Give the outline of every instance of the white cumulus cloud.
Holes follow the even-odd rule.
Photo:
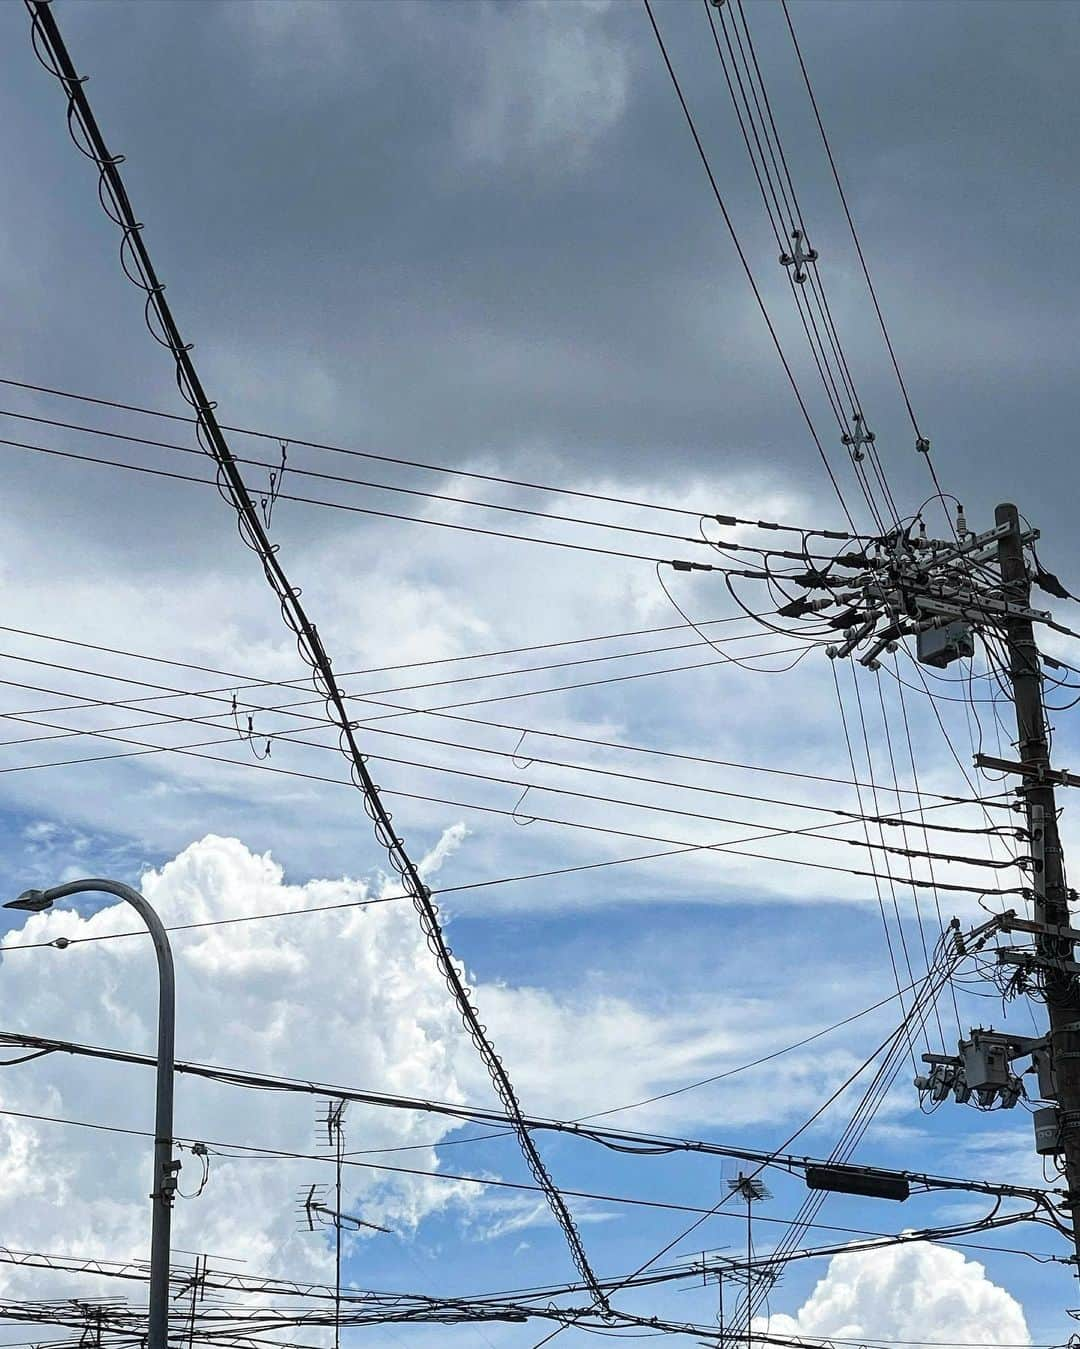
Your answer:
[[[901,1345],[936,1342],[1030,1344],[1030,1337],[1023,1310],[1014,1297],[987,1277],[984,1267],[955,1250],[936,1245],[922,1244],[834,1256],[825,1275],[795,1316],[780,1314],[756,1322],[757,1328],[778,1335],[826,1336],[841,1339],[882,1338]]]
[[[434,1099],[491,1104],[491,1092],[407,901],[348,907],[387,894],[386,880],[320,879],[291,884],[272,855],[254,853],[237,839],[209,835],[141,878],[141,888],[167,925],[218,924],[176,932],[177,1058]],[[0,1078],[0,1225],[8,1248],[117,1259],[142,1257],[147,1244],[152,1078],[148,1069],[59,1054],[9,1068]],[[176,1136],[209,1145],[210,1179],[200,1197],[177,1202],[173,1246],[245,1259],[253,1272],[327,1275],[328,1250],[323,1239],[296,1231],[296,1194],[332,1177],[317,1153],[318,1094],[257,1093],[181,1075],[177,1083]],[[657,1011],[598,989],[561,1003],[544,989],[481,982],[475,995],[529,1110],[570,1114],[594,1097],[606,1063],[620,1062],[619,1095],[635,1100],[732,1053],[731,1037],[695,1026],[694,1008]],[[149,944],[138,936],[140,921],[119,901],[88,913],[66,904],[29,918],[3,942],[4,1029],[146,1053],[155,1049],[156,973]],[[488,1239],[550,1220],[536,1200],[429,1175],[406,1175],[360,1165],[348,1167],[344,1195],[348,1210],[394,1230],[393,1240],[409,1241],[423,1219],[452,1208],[467,1239]],[[376,1158],[438,1173],[437,1144],[455,1125],[436,1116],[353,1105],[345,1118],[352,1136],[369,1149],[416,1148],[406,1158]],[[432,874],[466,838],[460,825],[448,827],[420,865]],[[0,1286],[13,1296],[39,1290],[33,1272],[0,1266]],[[190,1195],[198,1186],[201,1164],[186,1150],[180,1188]],[[582,1222],[613,1221],[620,1212],[579,1205]],[[268,921],[219,923],[284,910],[316,910]],[[305,1156],[254,1156],[248,1146]],[[62,951],[40,946],[60,936],[73,943]]]

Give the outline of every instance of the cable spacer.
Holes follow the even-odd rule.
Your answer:
[[[864,417],[861,412],[855,412],[852,417],[854,429],[852,433],[846,433],[841,436],[842,443],[850,449],[853,461],[857,463],[862,461],[865,457],[863,446],[874,444],[876,438],[874,433],[867,429]]]
[[[791,279],[798,284],[803,284],[808,277],[803,265],[808,262],[816,262],[819,256],[816,250],[808,246],[804,247],[806,237],[802,230],[794,229],[791,236],[794,244],[793,250],[790,254],[786,252],[780,255],[779,260],[783,266],[795,269],[791,274]]]

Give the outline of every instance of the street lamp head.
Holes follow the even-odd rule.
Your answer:
[[[4,904],[3,908],[33,912],[41,912],[51,908],[54,901],[45,891],[31,889],[23,892],[18,898]]]

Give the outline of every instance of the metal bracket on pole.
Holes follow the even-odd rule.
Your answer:
[[[1080,942],[1080,929],[1045,924],[1032,920],[1021,918],[1011,911],[1001,917],[1001,931],[1006,932],[1023,932],[1044,937],[1058,939],[1074,943]],[[1069,1029],[1080,1029],[1079,1022]]]
[[[975,766],[1001,772],[1017,774],[1038,783],[1075,787],[1080,787],[1080,776],[1067,771],[1042,766],[1038,764],[1013,761],[978,753],[974,757]]]
[[[1043,956],[1037,953],[1010,949],[998,949],[996,953],[999,963],[1014,965],[1027,969],[1036,967],[1051,970],[1057,973],[1080,974],[1080,962],[1069,959]]]

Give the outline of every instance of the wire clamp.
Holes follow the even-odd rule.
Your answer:
[[[805,264],[809,262],[817,262],[819,254],[816,250],[808,246],[804,232],[799,229],[794,229],[791,236],[794,246],[791,253],[782,253],[779,258],[780,264],[788,268],[794,268],[791,276],[792,282],[802,285],[807,279]]]

